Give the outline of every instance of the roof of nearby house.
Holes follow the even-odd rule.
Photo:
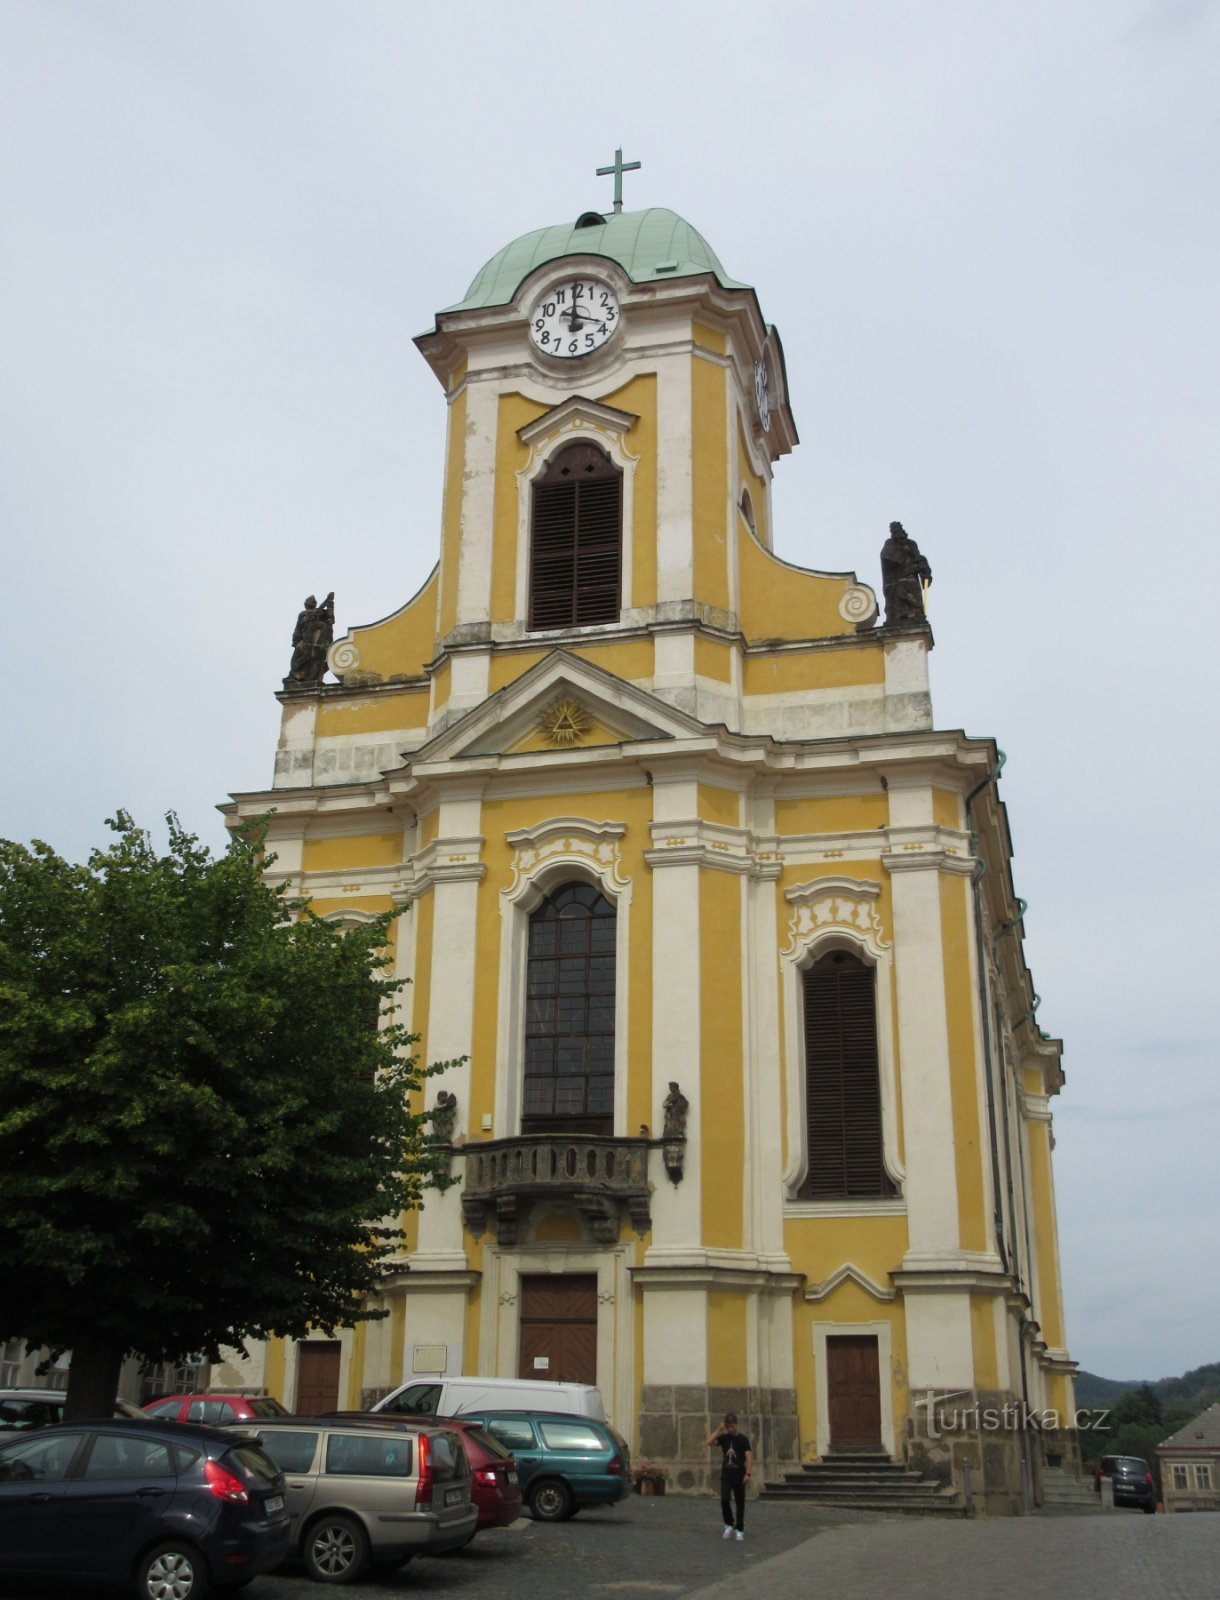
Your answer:
[[[1214,1403],[1196,1418],[1179,1429],[1158,1447],[1158,1451],[1169,1449],[1220,1450],[1220,1403]]]

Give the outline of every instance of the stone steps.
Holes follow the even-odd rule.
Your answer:
[[[1101,1501],[1092,1480],[1073,1477],[1062,1468],[1043,1468],[1042,1479],[1042,1498],[1044,1508],[1053,1509],[1067,1508],[1083,1511],[1101,1511]]]
[[[884,1456],[827,1457],[821,1461],[803,1464],[800,1469],[785,1473],[781,1479],[765,1481],[761,1499],[810,1501],[834,1507],[908,1513],[965,1515],[965,1506],[956,1490],[945,1488],[937,1481]]]

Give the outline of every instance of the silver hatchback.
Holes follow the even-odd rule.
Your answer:
[[[265,1422],[249,1420],[234,1426],[256,1439],[285,1475],[287,1508],[291,1526],[290,1553],[302,1560],[311,1578],[328,1583],[352,1582],[369,1567],[388,1569],[400,1566],[417,1554],[439,1554],[460,1548],[472,1538],[477,1525],[477,1508],[472,1504],[469,1469],[459,1435],[427,1424],[416,1430],[334,1418],[286,1418]]]

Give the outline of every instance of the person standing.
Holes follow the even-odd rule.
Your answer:
[[[724,1525],[723,1539],[744,1540],[744,1510],[746,1487],[751,1478],[753,1455],[751,1443],[745,1434],[739,1431],[737,1413],[729,1412],[716,1430],[706,1440],[707,1446],[718,1445],[722,1452],[721,1489],[721,1502]]]

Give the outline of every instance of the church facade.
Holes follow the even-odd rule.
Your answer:
[[[394,959],[425,1059],[462,1061],[428,1086],[452,1135],[454,1187],[428,1197],[381,1292],[387,1316],[341,1337],[268,1347],[256,1374],[290,1406],[358,1405],[417,1375],[472,1373],[595,1381],[636,1456],[667,1465],[677,1488],[707,1482],[706,1433],[731,1406],[756,1444],[756,1481],[811,1459],[869,1450],[927,1467],[960,1487],[968,1463],[979,1508],[1014,1510],[1036,1498],[1042,1462],[1072,1457],[1072,1385],[1059,1282],[1049,1102],[1061,1087],[1060,1047],[1036,1027],[995,744],[934,726],[918,564],[897,585],[883,621],[872,589],[849,572],[808,571],[774,555],[770,486],[774,465],[797,444],[782,347],[752,288],[729,277],[704,239],[672,211],[612,212],[526,234],[497,253],[417,345],[439,381],[449,412],[439,563],[415,598],[330,647],[329,671],[286,680],[273,788],[233,797],[230,820],[270,813],[275,869],[322,914],[350,924],[397,905]]]

